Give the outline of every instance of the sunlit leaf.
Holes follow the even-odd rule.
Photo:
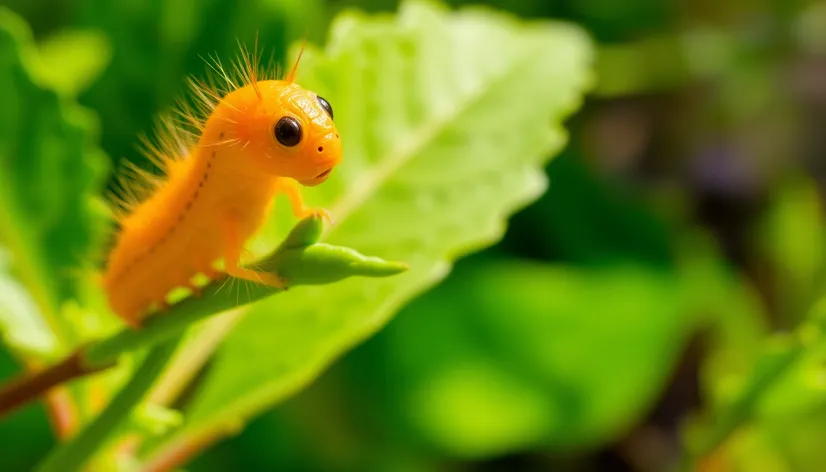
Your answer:
[[[500,239],[508,215],[537,197],[546,188],[541,166],[566,142],[561,120],[576,108],[589,81],[590,43],[582,31],[570,25],[550,22],[527,23],[484,9],[469,9],[454,13],[428,2],[405,2],[397,16],[367,17],[355,12],[337,17],[325,51],[307,50],[297,79],[305,86],[319,92],[332,103],[344,145],[344,161],[328,182],[306,193],[310,205],[328,207],[337,223],[325,235],[326,242],[351,247],[363,253],[410,263],[409,273],[384,280],[352,280],[325,287],[301,287],[253,307],[226,338],[187,414],[188,425],[172,440],[224,430],[272,405],[311,381],[332,359],[381,328],[403,304],[441,279],[449,269],[451,260]],[[268,231],[253,248],[260,252],[277,240],[277,231]],[[273,221],[276,230],[291,226],[284,213]]]
[[[811,304],[823,293],[822,281],[823,275],[824,249],[823,240],[826,235],[821,200],[816,182],[803,176],[795,176],[779,185],[771,205],[756,236],[758,246],[766,260],[774,268],[771,288],[776,297],[783,323],[788,326],[793,326],[806,316]]]
[[[42,67],[42,75],[56,90],[69,95],[76,95],[84,90],[94,81],[109,62],[111,54],[110,47],[107,37],[99,32],[87,30],[72,30],[58,33],[48,38],[39,44],[39,48]]]
[[[12,274],[9,265],[9,255],[0,250],[0,325],[3,337],[3,342],[25,357],[46,357],[57,350],[58,341],[50,330],[42,316],[36,304],[26,289]]]
[[[0,241],[9,250],[11,270],[27,290],[35,309],[10,292],[5,300],[19,299],[14,312],[4,312],[3,325],[6,339],[13,342],[16,348],[52,355],[69,347],[76,332],[59,314],[66,302],[79,298],[82,270],[89,268],[101,235],[101,218],[92,195],[98,192],[106,160],[94,143],[97,131],[95,122],[85,110],[59,96],[37,73],[43,70],[25,23],[8,10],[0,9],[0,93],[3,105],[0,109]],[[29,331],[39,325],[40,334],[34,335]],[[30,334],[18,333],[18,328]],[[47,326],[51,333],[42,332]],[[52,342],[43,344],[48,337]]]

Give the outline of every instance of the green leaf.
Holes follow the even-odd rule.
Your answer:
[[[85,90],[99,75],[110,61],[111,55],[110,46],[106,36],[97,31],[87,30],[69,30],[55,34],[39,44],[39,49],[42,66],[42,76],[47,79],[54,89],[68,95],[74,96]]]
[[[132,413],[131,421],[127,426],[138,432],[144,433],[148,435],[161,435],[170,428],[182,424],[183,418],[180,412],[157,406],[150,403],[146,403],[138,406]]]
[[[820,207],[812,182],[800,176],[787,176],[753,237],[766,262],[771,265],[772,306],[781,320],[774,319],[766,313],[767,308],[754,287],[749,287],[741,276],[738,284],[722,284],[717,297],[717,315],[708,319],[713,329],[710,347],[701,370],[701,388],[706,406],[702,414],[688,424],[686,443],[692,448],[703,450],[718,441],[727,440],[723,453],[735,456],[752,447],[746,437],[763,434],[777,428],[773,433],[787,430],[789,421],[807,421],[826,406],[822,377],[822,368],[826,354],[826,344],[822,341],[819,317],[825,312],[821,304],[813,304],[822,290],[822,244],[818,241],[822,231],[822,219],[819,215]],[[793,336],[783,331],[771,336],[769,322],[793,325],[808,314],[808,320],[799,326]],[[775,448],[777,437],[769,435],[760,439]],[[726,438],[733,428],[743,438]]]
[[[689,272],[690,277],[687,281],[691,299],[696,301],[695,311],[702,316],[702,324],[707,331],[708,341],[708,350],[702,363],[699,382],[704,401],[709,404],[725,403],[742,386],[749,369],[762,352],[764,341],[770,330],[767,321],[766,307],[757,290],[746,277],[727,262],[719,248],[708,235],[693,234],[684,241],[681,253],[681,260],[695,268]]]
[[[329,208],[336,223],[323,236],[328,243],[355,248],[360,252],[410,263],[409,272],[388,279],[350,280],[324,287],[301,287],[252,307],[227,336],[187,414],[188,425],[172,441],[184,440],[188,434],[213,434],[236,425],[305,386],[337,356],[380,329],[404,303],[438,282],[449,270],[451,260],[493,243],[502,236],[506,216],[539,196],[546,186],[542,167],[566,142],[561,121],[578,106],[589,80],[590,42],[579,28],[552,22],[525,23],[491,10],[472,8],[453,13],[431,2],[404,2],[398,16],[367,16],[354,12],[343,14],[335,20],[325,51],[307,50],[299,72],[298,82],[328,98],[333,105],[344,146],[344,161],[327,183],[304,193],[311,205]],[[257,252],[273,246],[277,232],[272,230],[258,240]],[[276,228],[290,227],[284,207],[278,207],[281,217],[272,219]],[[196,335],[192,349],[203,349]]]
[[[772,281],[773,296],[777,299],[778,311],[784,326],[794,326],[802,320],[813,303],[823,294],[824,262],[824,226],[823,210],[816,181],[803,175],[787,177],[777,188],[772,202],[759,230],[755,232],[758,246],[767,262],[771,265],[775,274]]]
[[[9,266],[10,256],[4,251],[0,251],[0,325],[4,344],[12,347],[17,354],[23,357],[46,357],[57,350],[58,341],[40,314],[36,304],[26,289],[17,279],[13,277]]]
[[[626,191],[606,177],[600,177],[594,169],[589,169],[588,157],[582,154],[582,146],[570,146],[547,166],[547,172],[552,178],[552,184],[544,195],[533,205],[522,212],[513,221],[514,234],[508,244],[520,254],[522,245],[531,244],[531,254],[539,254],[541,258],[578,265],[608,265],[615,262],[644,261],[656,267],[668,267],[674,265],[675,235],[639,196]],[[572,142],[584,142],[590,138],[581,135],[572,137]]]
[[[43,70],[27,27],[23,21],[8,10],[0,8],[0,108],[0,242],[10,252],[12,272],[27,289],[38,313],[28,309],[4,314],[2,327],[6,338],[19,350],[34,350],[44,355],[54,355],[72,345],[75,331],[59,314],[67,302],[79,298],[82,290],[81,271],[90,267],[89,254],[97,246],[103,227],[96,200],[90,195],[98,193],[106,159],[95,145],[96,124],[89,114],[48,87],[37,72]],[[57,342],[46,345],[41,342],[47,334],[29,336],[31,326],[47,326]]]
[[[468,263],[446,282],[405,309],[390,327],[356,353],[349,383],[354,390],[344,397],[362,399],[386,423],[390,417],[392,431],[408,431],[418,443],[428,444],[437,454],[468,460],[493,457],[543,445],[561,449],[594,447],[613,439],[633,425],[662,390],[694,323],[684,278],[678,273],[634,264],[588,269],[524,262],[502,261]],[[381,381],[373,376],[381,371]]]
[[[126,328],[111,337],[86,345],[81,352],[80,365],[85,369],[109,366],[127,354],[145,347],[150,347],[139,369],[111,401],[105,409],[71,439],[51,453],[41,464],[40,468],[43,472],[65,468],[74,470],[92,458],[121,428],[130,412],[139,406],[144,397],[154,388],[153,407],[159,402],[158,396],[168,397],[162,382],[159,386],[160,374],[169,367],[169,362],[182,342],[186,329],[199,320],[237,306],[238,302],[225,291],[222,296],[217,296],[224,282],[215,281],[204,287],[201,296],[188,298],[173,305],[166,312],[149,316],[139,329]],[[395,275],[406,270],[406,265],[365,256],[351,249],[317,242],[322,233],[323,218],[318,214],[300,221],[280,246],[260,264],[261,269],[285,276],[292,289],[305,284],[316,285],[329,283],[355,276],[381,277]],[[250,296],[253,301],[282,290],[256,283]],[[131,426],[134,432],[162,435],[171,424],[145,424],[142,431],[134,431],[136,425],[134,420]],[[178,379],[167,374],[167,378],[174,382]]]
[[[727,396],[720,398],[705,414],[694,419],[686,436],[688,448],[696,453],[707,452],[714,446],[716,458],[739,470],[786,470],[817,471],[824,460],[823,441],[826,436],[826,385],[823,366],[826,359],[826,344],[823,337],[826,306],[823,298],[811,311],[809,317],[793,334],[780,333],[764,337],[760,353],[738,383],[730,388]]]

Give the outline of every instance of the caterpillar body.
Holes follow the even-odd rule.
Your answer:
[[[137,329],[152,306],[164,307],[170,290],[181,286],[196,289],[192,279],[199,273],[213,279],[222,276],[213,265],[223,258],[226,275],[281,288],[286,284],[277,274],[261,272],[242,266],[240,260],[244,244],[264,223],[276,193],[286,193],[296,216],[303,217],[315,212],[329,218],[326,210],[306,208],[300,192],[300,186],[314,186],[324,182],[341,159],[341,145],[330,104],[314,92],[303,88],[293,81],[301,54],[286,79],[260,77],[256,55],[251,57],[243,50],[234,77],[230,77],[218,60],[212,65],[226,88],[191,80],[192,89],[201,106],[196,109],[184,107],[179,112],[193,128],[191,133],[171,119],[162,119],[155,144],[147,141],[147,155],[164,170],[165,178],[161,181],[134,167],[131,174],[120,181],[123,188],[120,202],[124,208],[118,216],[119,229],[102,277],[102,283],[111,308],[125,323]],[[147,190],[142,199],[134,197],[141,190]]]

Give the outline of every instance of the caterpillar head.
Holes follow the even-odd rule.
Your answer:
[[[257,82],[256,95],[247,94],[240,102],[246,105],[236,121],[237,135],[241,142],[245,158],[254,161],[260,170],[269,174],[290,177],[307,186],[315,186],[325,181],[342,157],[342,148],[338,132],[334,122],[332,106],[321,96],[290,81],[270,80]]]

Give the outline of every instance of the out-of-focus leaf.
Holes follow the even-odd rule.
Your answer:
[[[784,186],[767,222],[768,227],[764,234],[770,237],[774,262],[783,266],[795,283],[805,286],[812,281],[823,262],[823,245],[824,231],[823,212],[815,182],[803,179],[795,179]]]
[[[683,47],[679,37],[671,35],[646,37],[636,42],[625,44],[605,45],[599,49],[598,62],[599,82],[594,91],[596,95],[609,97],[656,92],[670,89],[683,84],[691,78]]]
[[[590,30],[599,44],[635,39],[659,31],[673,19],[673,5],[659,0],[625,0],[621,3],[608,0],[559,0],[547,1],[525,0],[487,0],[483,2],[476,0],[447,0],[448,4],[455,7],[460,6],[483,4],[496,9],[501,9],[524,18],[558,18],[582,25]],[[390,11],[397,6],[399,0],[335,0],[332,5],[339,8],[356,7],[371,11]]]
[[[675,249],[668,226],[637,199],[596,175],[593,169],[588,168],[583,156],[577,154],[573,145],[547,166],[552,182],[548,190],[539,200],[514,218],[512,225],[516,231],[510,232],[504,243],[512,252],[578,265],[608,265],[633,261],[643,261],[657,267],[666,268],[674,265]]]
[[[137,432],[152,436],[162,435],[171,428],[179,426],[183,423],[183,416],[177,411],[159,407],[148,402],[147,404],[139,405],[133,413],[128,426]]]
[[[42,317],[36,304],[24,286],[12,276],[9,265],[9,255],[0,250],[0,329],[5,345],[10,346],[17,352],[25,357],[47,357],[58,350],[58,341]]]
[[[720,470],[788,471],[813,472],[821,470],[826,457],[822,446],[826,438],[826,384],[822,367],[826,358],[826,347],[821,343],[803,356],[796,365],[769,387],[744,423],[714,454],[714,459],[720,463]]]
[[[0,435],[4,439],[2,448],[3,454],[2,463],[4,469],[17,471],[32,470],[37,462],[56,443],[53,433],[50,429],[44,409],[41,404],[33,404],[5,417],[0,424]],[[11,357],[4,348],[0,353],[0,378],[9,378],[19,371],[19,361]]]
[[[476,460],[550,446],[567,451],[609,442],[632,426],[659,396],[688,335],[712,324],[711,345],[726,347],[716,350],[713,372],[724,388],[730,376],[749,364],[760,346],[760,307],[735,273],[724,268],[718,255],[699,240],[681,246],[678,268],[662,268],[642,262],[578,268],[507,262],[490,263],[482,256],[461,263],[448,281],[404,310],[385,330],[356,349],[323,380],[278,410],[305,429],[309,437],[328,434],[330,429],[345,431],[344,436],[331,434],[304,459],[312,462],[316,456],[327,458],[333,470],[382,470],[377,464],[400,457]],[[642,396],[636,399],[622,382],[638,385]],[[564,356],[558,353],[580,350],[579,356]],[[626,374],[626,380],[616,378],[618,371]]]
[[[606,97],[616,97],[639,94],[647,94],[667,91],[682,87],[695,80],[719,77],[727,72],[734,61],[737,44],[729,32],[713,29],[697,28],[681,33],[651,35],[632,42],[606,45],[599,49],[597,67],[600,80],[594,91],[595,95]]]
[[[109,62],[111,54],[108,38],[99,32],[84,30],[71,30],[61,32],[47,38],[39,44],[40,55],[42,67],[41,76],[47,80],[54,89],[69,95],[74,96],[85,90],[98,76]]]
[[[762,394],[749,420],[754,422],[756,428],[781,432],[797,422],[808,425],[812,417],[823,418],[826,413],[826,347],[821,329],[817,326],[826,315],[826,298],[822,298],[810,312],[805,322],[799,327],[795,337],[785,336],[796,341],[791,346],[800,353],[794,358],[795,362],[782,373]],[[826,437],[826,428],[813,426],[817,422],[811,422],[812,433],[819,437]],[[764,350],[768,350],[774,338],[768,337],[764,343]]]
[[[65,303],[77,298],[82,290],[81,271],[90,267],[89,258],[99,241],[102,220],[92,194],[98,192],[106,159],[94,144],[96,133],[95,122],[88,113],[47,87],[38,75],[42,67],[25,23],[7,9],[0,9],[0,91],[3,105],[0,109],[0,240],[11,256],[11,270],[26,288],[37,309],[37,315],[30,310],[20,310],[4,315],[6,339],[15,341],[15,347],[42,354],[54,355],[70,347],[76,330],[59,315]],[[42,344],[47,335],[29,336],[31,327],[48,325],[56,342]]]
[[[308,204],[329,208],[336,223],[324,237],[329,242],[411,265],[408,273],[385,280],[353,280],[326,287],[301,287],[253,307],[226,338],[187,414],[188,426],[171,440],[233,426],[306,385],[335,357],[380,329],[403,303],[438,281],[449,270],[449,261],[501,238],[506,215],[538,196],[546,188],[541,166],[565,141],[560,121],[580,103],[582,91],[589,79],[590,42],[576,26],[548,22],[528,24],[487,9],[469,9],[453,13],[428,2],[404,2],[398,17],[366,17],[354,12],[336,19],[326,51],[306,50],[298,82],[328,98],[333,105],[344,146],[344,162],[329,181],[307,193]],[[271,246],[277,232],[271,231],[259,240]],[[273,219],[280,228],[290,227],[287,217]]]
[[[803,50],[811,53],[820,54],[826,52],[826,4],[818,2],[814,2],[800,12],[798,17],[795,20],[795,25],[794,32],[797,40]]]
[[[418,440],[452,456],[476,459],[510,453],[539,445],[571,448],[597,445],[611,439],[632,425],[657,397],[682,350],[685,338],[696,317],[686,299],[686,289],[677,273],[631,265],[597,269],[580,269],[523,262],[504,261],[469,264],[432,292],[411,304],[381,335],[357,352],[358,373],[382,372],[382,380],[355,377],[351,383],[357,391],[352,397],[361,399],[379,409],[378,417],[398,419],[395,430],[411,431]]]
[[[709,411],[718,415],[730,414],[734,401],[747,397],[746,408],[738,407],[740,417],[735,429],[706,461],[718,470],[741,470],[772,471],[799,470],[805,472],[818,470],[826,457],[823,453],[822,442],[826,436],[826,429],[823,425],[826,417],[826,379],[823,366],[826,362],[826,347],[819,324],[826,314],[826,304],[822,299],[809,313],[807,320],[793,334],[781,333],[754,338],[754,333],[746,336],[752,341],[743,345],[742,333],[740,324],[730,324],[731,318],[724,316],[717,328],[727,332],[724,341],[717,346],[704,367],[703,377],[707,388]],[[687,439],[693,445],[709,435],[711,423],[703,422],[716,418],[711,415],[689,424]]]
[[[767,454],[774,454],[783,466],[797,470],[797,464],[807,464],[806,455],[817,451],[800,452],[784,451],[802,445],[801,438],[783,439],[796,422],[809,423],[812,416],[821,417],[826,405],[826,386],[822,367],[826,361],[826,345],[821,338],[820,329],[810,323],[825,313],[823,304],[810,305],[821,296],[823,227],[819,197],[811,181],[798,177],[793,177],[782,183],[775,199],[756,234],[757,247],[774,269],[770,286],[782,323],[791,327],[799,324],[801,319],[807,318],[796,334],[805,344],[800,345],[786,334],[767,336],[766,320],[758,320],[759,330],[752,329],[761,311],[753,302],[751,311],[737,301],[743,298],[731,292],[721,297],[728,301],[724,315],[713,320],[718,338],[703,368],[703,384],[710,412],[724,413],[730,410],[731,403],[757,390],[743,415],[742,425],[735,438],[728,441],[719,452],[719,456],[749,469],[749,452],[756,448],[764,448]],[[688,438],[702,438],[709,435],[707,426],[699,422]],[[813,428],[812,434],[822,438],[826,431]],[[776,375],[778,361],[783,371]],[[734,315],[752,312],[751,317]],[[765,378],[772,378],[771,384],[765,385]]]
[[[761,253],[774,269],[772,283],[773,295],[777,300],[782,323],[787,326],[795,326],[806,314],[812,303],[823,294],[822,280],[823,276],[824,249],[823,240],[826,235],[822,213],[823,209],[815,182],[801,176],[792,178],[782,184],[776,191],[776,197],[758,231],[756,232]]]
[[[714,405],[726,402],[741,387],[747,372],[762,352],[763,342],[769,331],[766,308],[756,288],[733,267],[726,266],[723,256],[704,237],[686,238],[682,246],[681,257],[684,267],[693,267],[685,272],[685,281],[689,299],[694,300],[701,315],[709,351],[705,357],[700,374],[700,387],[706,403]]]

